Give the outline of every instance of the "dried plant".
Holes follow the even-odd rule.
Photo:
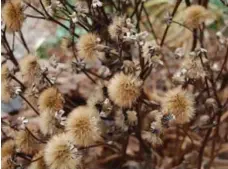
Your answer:
[[[228,25],[225,14],[221,14],[221,10],[216,11],[210,0],[177,0],[173,1],[131,0],[77,0],[73,1],[63,0],[40,0],[36,1],[24,0],[7,0],[2,3],[2,16],[3,22],[1,32],[2,50],[1,79],[2,103],[11,104],[16,98],[20,98],[22,106],[16,112],[2,115],[2,169],[20,168],[37,169],[64,169],[89,168],[93,169],[102,168],[106,169],[119,168],[154,169],[158,168],[167,169],[222,169],[228,167],[228,84],[228,40],[227,36]],[[58,44],[50,46],[46,45],[48,58],[42,58],[37,48],[32,46],[26,37],[27,32],[22,29],[30,25],[32,20],[37,21],[42,20],[51,25],[45,28],[47,32],[51,29],[63,29],[66,33],[58,39]],[[19,59],[17,49],[21,45],[26,53],[19,53],[25,57]],[[214,29],[210,26],[220,21],[225,21]],[[226,2],[221,0],[221,5],[226,6]],[[36,33],[41,30],[31,29]]]

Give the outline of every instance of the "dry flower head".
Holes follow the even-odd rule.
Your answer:
[[[185,23],[188,27],[192,28],[196,28],[202,23],[209,17],[209,13],[206,8],[200,5],[192,5],[186,9],[185,14]]]
[[[56,135],[51,138],[51,139],[47,144],[44,151],[44,159],[48,168],[53,169],[75,169],[80,163],[81,158],[78,155],[76,151],[75,153],[75,148],[71,146],[73,146],[73,144],[71,142],[71,138],[70,136],[63,133],[63,134]]]
[[[13,32],[19,31],[21,29],[24,19],[23,13],[21,5],[21,0],[7,0],[2,9],[2,18],[4,21],[8,30],[8,31]]]
[[[167,92],[166,95],[163,100],[162,104],[162,108],[163,112],[167,112],[172,113],[175,117],[177,123],[179,124],[183,124],[189,122],[193,117],[195,113],[194,104],[194,97],[192,93],[186,90],[184,90],[179,87],[172,89]]]
[[[117,105],[121,107],[131,107],[134,102],[136,101],[140,94],[141,90],[142,81],[140,80],[136,77],[132,75],[126,75],[122,73],[117,73],[110,81],[108,85],[108,91],[110,99]]]
[[[68,117],[66,123],[66,130],[74,139],[74,143],[77,145],[86,147],[87,146],[95,144],[96,142],[101,140],[101,135],[100,137],[101,131],[99,125],[99,114],[95,108],[93,108],[85,106],[80,106],[72,111]]]
[[[38,101],[39,108],[42,114],[43,113],[49,111],[53,112],[53,113],[62,109],[63,109],[64,99],[62,95],[59,90],[55,87],[50,87],[46,89],[40,94]]]

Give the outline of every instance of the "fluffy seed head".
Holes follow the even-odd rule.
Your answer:
[[[42,113],[47,111],[51,111],[50,110],[54,112],[59,111],[61,109],[63,109],[64,99],[62,95],[57,88],[53,87],[51,87],[46,89],[41,93],[41,95],[39,97],[38,102],[39,108],[41,112]]]
[[[84,106],[80,106],[72,111],[69,116],[66,122],[66,129],[69,133],[74,139],[75,140],[75,144],[80,146],[84,146],[84,147],[95,144],[96,141],[100,141],[101,139],[100,135],[101,133],[99,119],[99,114],[95,108],[92,108]]]
[[[183,124],[188,122],[193,118],[194,114],[194,96],[189,92],[180,88],[181,87],[177,87],[167,92],[165,97],[163,100],[162,104],[162,108],[163,112],[167,112],[172,113],[175,117],[177,123],[179,124]]]
[[[14,92],[13,89],[13,87],[11,86],[9,81],[2,81],[1,86],[1,100],[6,103],[8,103],[12,97]]]
[[[70,140],[69,135],[67,135],[63,133],[63,134],[53,136],[52,138],[47,144],[45,148],[44,155],[44,159],[48,168],[53,169],[75,169],[80,163],[81,158],[80,157],[77,153],[73,145]]]
[[[32,161],[35,161],[33,162],[29,165],[28,169],[46,169],[47,168],[43,157],[44,156],[44,152],[42,151],[38,152],[37,155],[36,153],[32,159]]]
[[[37,57],[32,55],[27,55],[29,56],[25,56],[20,62],[20,68],[23,79],[27,86],[31,85],[35,81],[37,77],[40,72],[40,66],[37,60]]]
[[[209,11],[208,13],[207,9],[200,5],[193,5],[189,7],[188,7],[185,12],[185,23],[188,27],[192,28],[196,28],[209,17]]]
[[[11,156],[9,155],[7,156],[2,158],[1,161],[1,169],[14,169],[15,167],[15,166],[12,161],[11,158]]]
[[[81,36],[77,44],[78,53],[79,57],[85,60],[85,62],[93,62],[97,60],[97,59],[102,57],[103,53],[98,51],[96,49],[99,37],[97,35],[90,33],[89,33]]]
[[[10,73],[8,68],[7,65],[8,64],[4,64],[3,66],[2,64],[1,71],[1,79],[2,81],[6,81],[9,80]]]
[[[21,1],[19,0],[8,0],[3,7],[2,12],[2,18],[4,21],[8,30],[8,31],[13,32],[19,31],[22,26],[24,19],[24,18],[21,5]]]
[[[108,30],[108,31],[110,35],[113,40],[117,40],[123,32],[123,30],[122,30],[125,24],[125,18],[123,17],[116,17],[118,16],[114,17],[112,23],[109,25]]]
[[[10,140],[6,141],[3,145],[1,149],[1,152],[2,158],[6,156],[12,155],[14,153],[15,149],[15,142],[13,140]]]
[[[63,132],[63,126],[60,125],[59,121],[55,117],[55,113],[51,112],[44,112],[40,114],[39,121],[40,130],[42,134],[47,135],[52,135]]]
[[[121,107],[131,107],[133,102],[135,102],[138,97],[139,97],[141,89],[142,81],[132,75],[126,75],[122,73],[118,73],[120,74],[117,74],[111,79],[109,84],[108,87],[108,91],[110,99],[117,105]]]

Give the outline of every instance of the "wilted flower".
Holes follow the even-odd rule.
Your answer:
[[[118,38],[122,38],[123,34],[124,33],[129,30],[126,28],[124,28],[125,24],[125,17],[121,17],[115,16],[113,19],[112,23],[109,25],[108,29],[110,36],[113,40],[118,40]]]
[[[29,121],[28,120],[28,119],[22,116],[20,117],[18,117],[18,121],[20,122],[20,127],[21,129],[25,129],[26,126]]]
[[[126,112],[127,116],[127,123],[131,126],[136,126],[138,123],[138,119],[136,111],[131,111],[129,110]]]
[[[95,108],[92,108],[84,106],[80,106],[72,111],[68,117],[66,123],[66,130],[71,136],[74,140],[74,143],[79,146],[83,146],[86,147],[90,145],[93,145],[96,141],[100,141],[101,139],[101,135],[100,137],[101,131],[99,125],[99,114]]]
[[[156,134],[149,131],[142,131],[142,135],[141,133],[143,140],[144,140],[148,142],[154,146],[157,146],[162,144],[163,143],[160,137],[158,137],[160,136]]]
[[[2,9],[2,18],[4,21],[8,30],[14,32],[19,31],[21,29],[24,19],[21,3],[21,0],[7,0]]]
[[[136,77],[132,75],[126,75],[122,73],[118,73],[111,79],[108,85],[108,91],[110,99],[117,105],[121,107],[131,107],[134,102],[136,101],[140,94],[141,89],[142,81],[140,80]]]
[[[204,78],[208,74],[204,69],[199,58],[189,57],[191,56],[187,57],[186,57],[182,63],[181,69],[182,73],[186,76],[185,77],[192,79],[197,79],[195,80],[202,78]]]
[[[168,91],[162,102],[162,108],[163,112],[168,112],[172,113],[175,117],[177,123],[179,124],[183,124],[188,122],[193,118],[195,110],[194,107],[194,96],[188,91],[184,90],[179,87],[173,89]]]
[[[93,8],[102,7],[103,3],[99,0],[92,0],[92,6]]]
[[[142,56],[144,57],[145,63],[149,63],[149,64],[154,66],[155,68],[158,65],[163,65],[163,61],[161,60],[160,51],[161,53],[160,49],[161,50],[159,46],[158,46],[152,42],[147,42],[143,45],[142,50],[143,54]]]

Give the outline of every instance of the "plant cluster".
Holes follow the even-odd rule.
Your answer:
[[[2,117],[2,169],[12,169],[16,167],[32,169],[121,168],[169,168],[204,169],[215,168],[227,161],[219,157],[225,152],[227,157],[228,131],[228,112],[227,108],[228,98],[228,66],[228,39],[225,35],[225,30],[228,26],[227,22],[218,32],[210,31],[207,27],[207,21],[215,18],[207,0],[191,1],[176,0],[168,15],[163,19],[165,28],[162,34],[156,34],[156,28],[152,22],[146,5],[150,0],[78,0],[74,2],[66,0],[41,0],[37,2],[28,0],[6,0],[3,5],[2,10],[3,25],[1,30],[2,46],[1,83],[1,101],[8,104],[16,97],[22,98],[24,106],[17,115]],[[29,48],[22,31],[24,25],[27,18],[44,20],[57,25],[68,31],[69,36],[63,38],[61,47],[72,55],[63,62],[56,56],[51,56],[44,65],[34,51]],[[81,102],[74,99],[80,92],[70,95],[62,91],[58,79],[64,71],[69,76],[81,75],[80,83],[89,93]],[[184,48],[184,44],[174,48],[165,43],[171,26],[176,25],[192,34],[191,49]],[[21,59],[16,59],[14,41],[17,36],[28,54]],[[180,6],[185,6],[182,21],[175,20],[175,16]],[[208,51],[214,46],[208,42],[212,37],[216,37],[213,41],[218,46],[215,53]],[[79,27],[87,33],[80,34],[76,33]],[[9,40],[9,36],[13,37],[12,45]],[[25,110],[31,112],[26,116]],[[53,74],[51,69],[58,73]],[[70,25],[65,25],[66,20]],[[87,85],[92,87],[87,90]]]

